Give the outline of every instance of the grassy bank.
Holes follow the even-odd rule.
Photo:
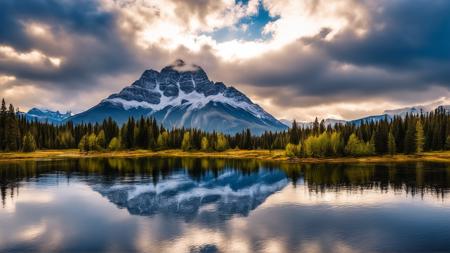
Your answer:
[[[450,162],[450,151],[432,152],[424,153],[420,155],[406,155],[384,156],[356,157],[317,158],[287,158],[283,150],[276,150],[272,151],[266,150],[230,150],[222,152],[206,152],[198,151],[186,152],[179,150],[152,151],[146,150],[120,151],[111,152],[107,151],[103,152],[96,152],[82,153],[75,149],[68,149],[66,150],[41,150],[30,153],[14,152],[4,153],[0,153],[0,161],[23,160],[51,159],[70,158],[101,157],[105,158],[112,157],[122,158],[139,157],[168,157],[215,158],[256,159],[278,161],[284,161],[296,163],[303,163],[332,162],[340,163],[345,162],[398,162],[419,161],[442,162]]]

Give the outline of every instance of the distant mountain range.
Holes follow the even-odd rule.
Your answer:
[[[28,120],[32,121],[36,120],[42,122],[47,122],[55,124],[59,124],[64,122],[72,116],[72,112],[61,113],[58,111],[54,111],[47,109],[33,108],[26,113],[22,113],[27,119]]]
[[[254,133],[259,134],[265,131],[284,131],[287,127],[252,101],[244,94],[233,87],[227,87],[223,82],[211,82],[204,70],[199,66],[187,64],[183,60],[178,60],[173,64],[163,68],[160,72],[153,70],[146,70],[139,79],[119,92],[111,95],[95,106],[84,112],[74,115],[60,114],[55,112],[32,109],[26,114],[28,118],[42,121],[57,122],[91,123],[100,122],[107,118],[111,117],[120,124],[126,122],[131,115],[136,118],[141,116],[152,117],[167,128],[179,127],[196,128],[206,131],[219,131],[225,133],[234,133],[242,131],[248,128]]]
[[[421,113],[428,113],[434,111],[435,109],[442,108],[448,112],[450,112],[450,105],[440,105],[436,103],[433,103],[428,105],[421,105],[417,106],[400,108],[401,109],[385,110],[382,114],[378,115],[374,115],[352,120],[328,119],[324,119],[325,125],[329,125],[333,126],[339,123],[342,124],[351,123],[357,125],[361,124],[361,122],[369,121],[373,121],[375,122],[386,118],[389,120],[393,119],[396,116],[404,117],[407,115],[417,115]],[[312,127],[314,122],[297,122],[299,126],[304,127]],[[281,119],[280,121],[287,126],[291,128],[293,121],[285,119]]]

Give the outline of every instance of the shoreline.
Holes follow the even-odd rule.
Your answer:
[[[241,159],[253,159],[269,161],[275,161],[293,163],[369,163],[392,162],[446,162],[450,163],[450,151],[425,152],[419,155],[408,155],[398,154],[393,156],[387,155],[381,156],[355,157],[339,157],[317,158],[290,158],[286,156],[284,150],[229,150],[221,152],[185,151],[175,149],[159,151],[144,150],[116,151],[98,151],[86,153],[82,153],[77,149],[66,149],[64,150],[39,150],[31,153],[17,152],[6,152],[0,153],[0,162],[28,160],[54,159],[71,158],[127,158],[150,157],[155,157],[180,158],[184,157],[195,158],[218,158]]]

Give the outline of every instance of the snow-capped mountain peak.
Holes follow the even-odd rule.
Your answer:
[[[104,108],[109,107],[117,111],[122,109],[128,112],[127,117],[123,116],[118,118],[119,122],[125,120],[130,116],[142,115],[154,117],[168,127],[194,127],[209,131],[221,131],[232,133],[249,128],[258,132],[269,130],[278,131],[286,128],[283,124],[250,100],[247,96],[232,86],[227,87],[224,83],[211,81],[204,70],[199,66],[186,63],[182,60],[177,60],[172,64],[163,68],[160,72],[151,69],[145,70],[138,80],[134,81],[131,85],[124,88],[119,92],[111,95],[102,101],[97,107]],[[95,121],[100,120],[96,115]],[[73,119],[78,120],[78,116]],[[98,110],[93,111],[97,114]]]
[[[249,112],[260,118],[270,118],[272,117],[242,93],[233,87],[227,87],[221,82],[211,82],[208,77],[201,67],[194,65],[186,67],[187,65],[181,60],[177,60],[175,65],[171,65],[162,69],[161,73],[154,70],[145,70],[140,79],[136,80],[132,85],[125,88],[117,94],[113,94],[102,102],[109,102],[117,105],[121,105],[127,110],[134,108],[143,108],[158,111],[170,106],[174,107],[191,105],[188,110],[192,110],[201,108],[211,102],[220,102],[238,108],[244,108]]]

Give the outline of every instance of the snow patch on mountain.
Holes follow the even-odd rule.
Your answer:
[[[270,118],[270,116],[261,109],[258,105],[240,101],[236,101],[234,98],[225,97],[223,93],[220,93],[216,95],[204,96],[206,95],[195,92],[188,93],[180,92],[177,97],[173,97],[161,96],[161,100],[159,104],[153,104],[143,101],[130,100],[126,100],[122,98],[111,98],[103,100],[102,102],[109,102],[114,104],[123,106],[124,109],[128,110],[134,108],[140,108],[151,109],[154,111],[159,111],[169,106],[173,107],[180,106],[185,106],[189,105],[187,112],[194,110],[199,109],[205,106],[211,102],[217,102],[230,105],[235,108],[241,108],[251,113],[255,116],[259,118]]]

